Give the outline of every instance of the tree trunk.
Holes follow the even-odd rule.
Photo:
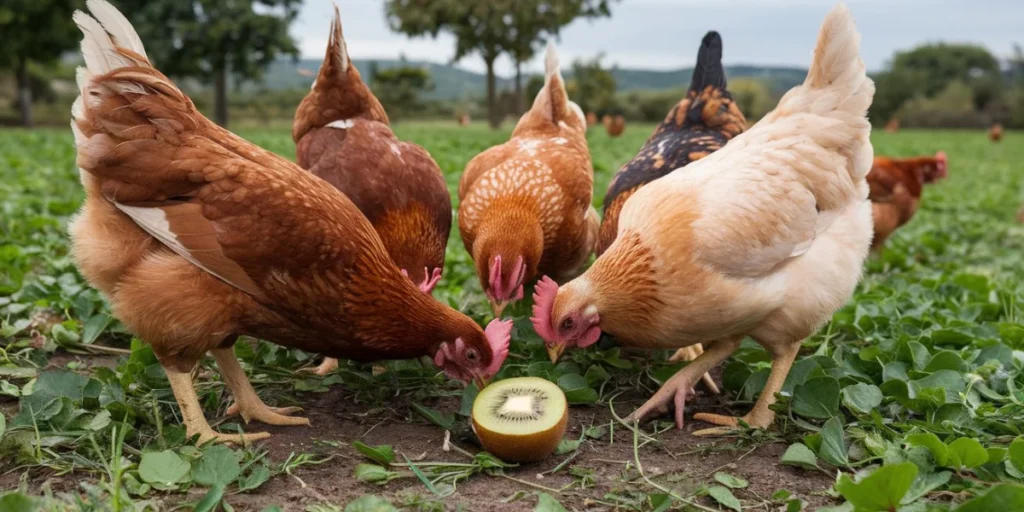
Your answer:
[[[494,129],[499,127],[501,121],[497,107],[496,94],[496,79],[494,69],[494,63],[495,57],[491,57],[485,56],[487,80],[487,98],[488,114],[490,126]]]
[[[516,113],[522,115],[524,112],[524,99],[522,85],[522,75],[521,70],[522,62],[516,59],[515,91]]]
[[[215,96],[214,100],[215,106],[215,121],[221,126],[226,128],[228,124],[227,85],[227,69],[224,67],[218,71],[215,80]]]
[[[16,76],[18,91],[18,101],[20,109],[21,121],[23,127],[28,128],[32,128],[34,124],[32,113],[32,100],[31,81],[27,67],[27,62],[23,60],[17,66]]]

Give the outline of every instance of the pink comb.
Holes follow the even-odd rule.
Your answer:
[[[940,151],[936,153],[935,158],[937,162],[938,170],[938,174],[940,178],[948,176],[948,159],[947,155],[944,151]]]
[[[485,330],[485,334],[492,351],[492,360],[490,365],[486,368],[487,376],[492,377],[499,371],[509,352],[509,347],[513,322],[511,319],[506,320],[494,319],[487,326]]]
[[[421,292],[430,295],[440,280],[442,273],[442,268],[435,268],[432,273],[427,267],[424,267],[425,276],[425,280],[421,283],[417,285]],[[409,278],[408,270],[404,269],[401,269],[402,274],[407,278]]]
[[[553,305],[558,289],[558,284],[549,277],[545,276],[535,284],[533,315],[530,320],[539,336],[547,342],[554,342],[558,341],[557,336],[551,326],[551,316]]]
[[[442,268],[435,268],[431,273],[426,267],[424,268],[425,274],[425,281],[419,285],[419,289],[424,293],[429,295],[440,281],[442,274]]]
[[[517,257],[514,267],[514,273],[506,283],[502,279],[502,257],[499,255],[495,256],[491,264],[488,279],[488,287],[491,295],[494,299],[502,301],[522,299],[523,293],[523,281],[525,277],[526,269],[522,256]]]

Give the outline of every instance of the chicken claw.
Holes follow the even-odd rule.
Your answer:
[[[303,410],[302,407],[293,406],[289,407],[274,407],[264,406],[266,410],[267,410],[274,414],[286,417]],[[239,404],[237,402],[229,406],[226,412],[227,417],[239,414],[240,410]],[[267,422],[250,414],[248,419],[243,414],[243,418],[247,422],[252,419],[256,419],[265,423]]]
[[[218,443],[247,445],[260,440],[268,439],[271,435],[267,432],[251,433],[237,433],[231,434],[223,433],[219,433],[209,428],[208,430],[199,432],[197,445],[201,446],[209,442]]]
[[[235,404],[228,409],[229,413],[238,412],[246,423],[253,420],[272,425],[310,425],[308,418],[286,416],[302,409],[297,407],[275,408],[268,407],[258,396],[252,387],[231,348],[222,348],[211,351],[226,383],[235,399]]]
[[[664,414],[668,412],[670,402],[675,406],[675,426],[682,430],[686,399],[692,397],[694,393],[692,380],[684,368],[670,379],[644,404],[630,415],[626,420],[639,423],[651,416]]]
[[[696,359],[699,355],[703,353],[703,347],[700,343],[678,349],[677,352],[670,357],[669,362],[692,361]],[[702,377],[702,380],[710,392],[714,394],[720,394],[720,391],[710,374],[706,372]]]
[[[694,420],[720,425],[720,427],[703,429],[693,432],[693,435],[710,437],[731,435],[739,432],[739,421],[741,420],[751,427],[759,429],[766,429],[774,422],[774,413],[770,414],[762,414],[758,415],[754,410],[741,418],[739,417],[707,413],[699,413],[694,415]]]
[[[316,367],[304,368],[299,371],[312,373],[323,377],[338,368],[338,360],[334,358],[325,357],[321,364]]]

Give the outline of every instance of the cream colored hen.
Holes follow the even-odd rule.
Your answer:
[[[866,113],[875,90],[858,52],[860,38],[848,8],[840,4],[828,14],[820,31],[806,82],[788,92],[773,112],[718,151],[640,189],[622,208],[617,239],[585,274],[559,288],[549,278],[537,285],[533,323],[555,354],[568,347],[594,344],[603,329],[625,344],[652,349],[680,348],[703,342],[706,351],[668,381],[632,418],[638,421],[675,406],[675,422],[681,429],[687,392],[703,374],[727,358],[747,335],[765,347],[772,357],[772,370],[758,402],[742,420],[753,427],[767,428],[775,416],[770,409],[804,340],[811,335],[849,299],[860,277],[873,232],[866,180],[873,156]],[[738,425],[738,418],[700,413],[694,418],[730,428]]]

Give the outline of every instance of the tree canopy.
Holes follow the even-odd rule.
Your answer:
[[[259,79],[267,66],[282,55],[298,56],[298,47],[288,32],[289,26],[297,15],[301,0],[234,0],[226,2],[219,0],[116,0],[119,8],[130,18],[146,45],[147,52],[161,71],[173,76],[196,78],[215,85],[215,116],[218,123],[227,125],[227,83],[229,75],[239,79]]]
[[[507,54],[518,64],[530,58],[546,38],[557,35],[562,27],[581,17],[587,18],[609,16],[611,0],[490,0],[486,2],[474,2],[459,0],[386,0],[385,11],[392,30],[411,36],[436,36],[443,31],[455,36],[456,44],[452,61],[457,61],[475,52],[483,58],[487,71],[487,98],[490,122],[494,127],[500,123],[496,100],[494,63],[500,55]]]
[[[19,93],[18,102],[21,112],[22,124],[28,127],[33,124],[31,109],[32,99],[30,79],[28,68],[31,63],[48,64],[58,60],[63,53],[75,48],[81,36],[71,17],[74,10],[82,7],[85,3],[72,0],[5,0],[0,5],[0,32],[3,36],[3,41],[0,45],[0,68],[14,69],[17,78]]]

